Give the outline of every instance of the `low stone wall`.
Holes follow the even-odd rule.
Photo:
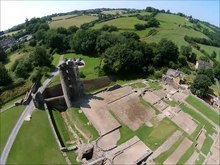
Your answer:
[[[111,81],[111,79],[107,76],[103,76],[105,77],[102,77],[90,80],[86,80],[82,81],[84,86],[84,89],[86,92],[98,89],[103,88],[109,85],[110,85]]]

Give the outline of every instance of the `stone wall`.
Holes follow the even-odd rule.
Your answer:
[[[49,88],[46,88],[43,94],[44,98],[49,98],[63,95],[62,88],[61,89],[61,84],[58,84],[54,86]]]
[[[105,77],[102,77],[90,80],[84,80],[83,83],[84,89],[86,92],[98,89],[103,88],[111,84],[111,79],[107,76],[103,76]]]

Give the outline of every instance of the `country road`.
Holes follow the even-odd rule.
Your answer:
[[[33,101],[33,99],[32,99],[29,104],[30,105],[27,105],[25,109],[19,118],[10,135],[5,146],[3,151],[2,152],[0,159],[0,163],[1,165],[6,164],[7,158],[12,146],[17,135],[24,121],[25,117],[33,112],[35,108]],[[54,76],[58,75],[58,69],[56,68],[51,74],[51,76],[47,79],[46,79],[42,85],[38,90],[38,92],[44,93],[43,92]],[[59,65],[62,59],[61,57],[58,65]],[[35,96],[34,94],[33,98]]]

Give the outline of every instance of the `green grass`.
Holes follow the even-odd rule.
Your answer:
[[[160,146],[170,135],[178,129],[176,125],[175,125],[167,118],[165,118],[157,125],[153,127],[149,127],[145,126],[140,127],[136,132],[137,136],[150,148],[153,150],[154,150]],[[164,131],[165,130],[167,131]]]
[[[191,157],[195,150],[195,148],[193,144],[183,155],[179,160],[177,163],[178,164],[185,164],[187,160]]]
[[[197,126],[195,130],[189,137],[192,141],[196,141],[195,140],[203,126],[199,123],[197,121],[196,124],[197,122]]]
[[[155,81],[156,82],[148,81],[148,83],[151,89],[160,90],[162,89],[162,87],[159,82]]]
[[[143,105],[147,107],[151,107],[153,110],[154,108],[155,114],[160,114],[160,111],[155,107],[148,102],[146,101],[141,97],[140,96],[140,101]]]
[[[138,82],[130,85],[134,88],[145,88],[146,86],[147,85],[141,82]]]
[[[76,153],[73,151],[69,152],[66,153],[72,165],[80,165],[80,163],[76,161],[77,157]]]
[[[67,130],[66,126],[60,113],[59,110],[55,109],[49,110],[53,113],[51,113],[53,116],[53,118],[55,122],[57,128],[60,136],[64,144],[65,145],[66,145],[66,141],[69,141],[70,139],[70,137]]]
[[[99,135],[96,129],[90,124],[88,125],[89,122],[87,118],[84,114],[83,112],[79,113],[79,108],[71,108],[67,110],[67,113],[71,115],[71,120],[74,124],[75,126],[76,124],[77,128],[84,132],[87,136],[88,138],[89,136],[90,141],[97,139],[99,136]]]
[[[199,111],[206,116],[211,120],[218,125],[220,125],[219,117],[218,114],[211,109],[206,105],[199,100],[194,97],[190,95],[190,97],[189,95],[186,99],[186,101]]]
[[[96,25],[92,28],[99,29],[104,25],[112,25],[118,27],[119,29],[134,30],[134,25],[137,24],[145,24],[148,22],[140,20],[135,17],[123,17],[115,19],[100,23],[94,24]]]
[[[32,115],[32,118],[30,122],[24,122],[16,138],[8,157],[7,164],[66,164],[66,163],[63,157],[60,152],[54,136],[50,127],[49,121],[48,121],[46,112],[44,111],[39,110],[35,110]]]
[[[64,54],[64,58],[82,58],[85,62],[85,67],[81,68],[80,71],[80,72],[84,72],[83,73],[86,77],[82,79],[90,80],[89,79],[99,78],[97,77],[99,77],[97,72],[96,72],[94,68],[100,65],[100,58],[96,57],[91,57],[79,54],[75,54],[71,53],[69,54]]]
[[[0,148],[0,153],[1,153],[4,147],[11,132],[19,117],[23,111],[24,110],[24,106],[16,106],[18,107],[14,107],[6,111],[1,113],[0,116],[0,145],[1,143]]]
[[[59,74],[55,76],[54,76],[48,85],[47,88],[53,87],[54,86],[60,84],[60,75]]]
[[[220,48],[219,47],[211,46],[200,44],[198,44],[201,48],[205,50],[210,56],[214,50],[215,51],[217,56],[216,57],[216,61],[217,59],[220,63]]]
[[[193,110],[187,107],[186,105],[182,104],[181,103],[180,107],[183,111],[191,116],[203,126],[204,126],[205,130],[206,128],[207,134],[213,135],[211,134],[216,133],[214,126],[211,124],[204,118],[199,114],[197,113]]]
[[[11,54],[8,59],[8,63],[5,65],[6,69],[10,69],[16,60],[19,60],[23,58],[28,56],[28,53],[26,52],[16,52],[12,54]]]
[[[56,67],[58,65],[59,61],[61,55],[57,54],[54,54],[53,57],[52,65]]]
[[[133,137],[135,136],[135,132],[131,130],[128,126],[122,123],[121,122],[121,127],[119,128],[120,134],[120,138],[117,142],[117,145],[119,145],[127,141]]]
[[[163,100],[164,102],[173,107],[174,107],[179,104],[178,103],[178,102],[174,100]]]
[[[67,19],[71,17],[76,16],[77,15],[61,15],[63,16],[58,16],[52,17],[52,21],[62,19]]]
[[[213,139],[209,136],[207,136],[201,149],[201,150],[206,156],[208,154],[213,143]]]
[[[198,158],[195,163],[197,165],[202,165],[205,159],[205,157],[200,154]]]
[[[183,141],[184,137],[183,134],[176,142],[176,143],[171,146],[171,148],[166,151],[162,153],[156,158],[154,160],[155,163],[158,164],[163,164],[164,161],[174,152],[181,143]]]
[[[68,19],[56,20],[58,21],[53,21],[49,24],[50,28],[54,29],[55,28],[61,27],[68,28],[71,26],[75,26],[80,27],[82,24],[87,23],[88,23],[97,19],[97,17],[93,16],[85,15],[81,15],[83,16],[79,16],[72,18]]]

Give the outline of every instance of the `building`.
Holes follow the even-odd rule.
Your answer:
[[[162,77],[162,81],[163,83],[171,85],[175,87],[175,88],[179,88],[177,87],[184,82],[184,77],[182,73],[178,70],[170,69],[168,69],[166,73],[166,75],[165,73]]]
[[[195,69],[198,69],[196,70],[201,69],[210,69],[212,67],[211,63],[204,61],[200,60],[196,62]]]

